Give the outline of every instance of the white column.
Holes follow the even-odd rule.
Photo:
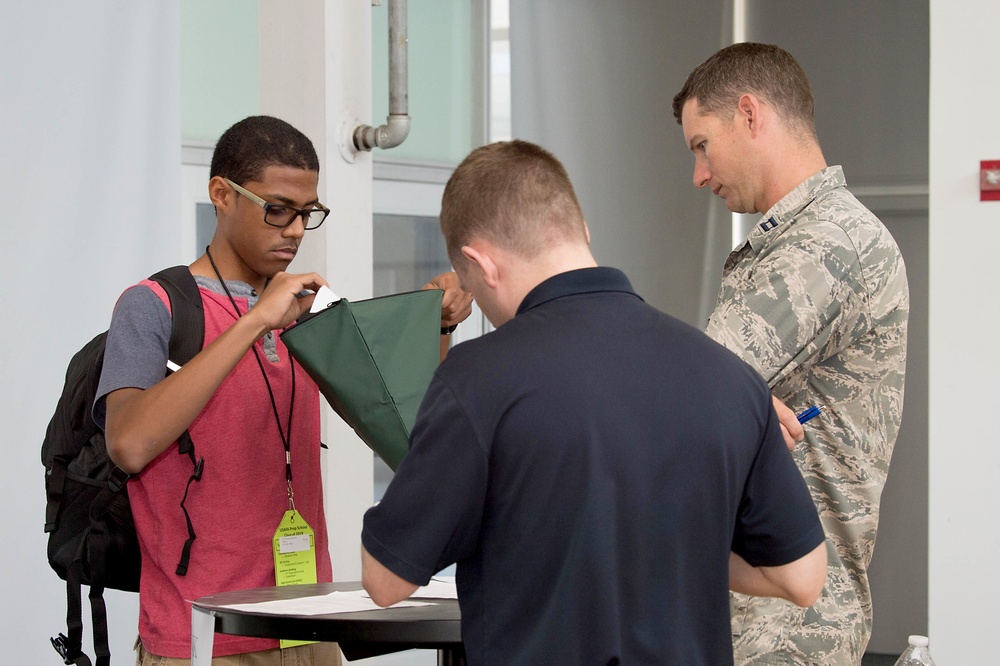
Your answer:
[[[373,268],[372,231],[372,166],[370,153],[356,154],[344,147],[356,122],[371,123],[371,0],[297,0],[294,4],[279,0],[259,0],[260,41],[259,62],[261,113],[285,119],[313,139],[321,164],[319,197],[332,211],[323,227],[309,233],[290,271],[316,271],[323,275],[337,294],[355,300],[371,297]],[[360,579],[360,535],[362,515],[373,501],[373,457],[368,447],[324,404],[324,441],[328,446],[325,480],[326,508],[335,581]]]
[[[930,146],[929,377],[929,644],[937,664],[997,663],[995,607],[1000,588],[995,572],[1000,543],[997,527],[1000,499],[996,489],[1000,458],[994,419],[1000,358],[995,342],[1000,315],[993,279],[1000,236],[1000,201],[979,202],[979,160],[1000,159],[1000,134],[996,127],[1000,96],[996,83],[996,27],[1000,22],[1000,5],[984,0],[930,0]]]

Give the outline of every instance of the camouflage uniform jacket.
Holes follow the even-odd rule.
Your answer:
[[[829,569],[825,591],[815,605],[805,610],[783,600],[731,595],[735,664],[860,664],[872,624],[872,607],[867,572],[875,541],[880,496],[885,482],[902,410],[909,291],[903,261],[893,238],[879,220],[848,192],[841,167],[835,165],[815,174],[779,201],[727,260],[717,305],[708,322],[707,333],[753,366],[769,384],[776,396],[798,412],[813,404],[823,408],[820,416],[806,424],[806,441],[797,445],[792,454],[810,489],[827,536]]]

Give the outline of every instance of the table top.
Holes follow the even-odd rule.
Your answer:
[[[227,604],[242,604],[323,595],[335,591],[360,590],[361,582],[342,582],[262,588],[227,592],[203,597],[194,602],[195,606],[214,615],[216,632],[235,635],[302,640],[337,641],[349,660],[412,648],[435,649],[454,649],[461,645],[461,619],[457,599],[417,599],[429,605],[355,612],[318,615],[283,615],[229,608]]]

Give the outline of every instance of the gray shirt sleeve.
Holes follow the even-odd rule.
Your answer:
[[[154,291],[147,286],[137,285],[125,291],[116,303],[107,337],[103,366],[93,412],[94,417],[99,426],[104,427],[106,415],[105,399],[108,394],[120,388],[132,388],[147,389],[165,378],[171,325],[171,318],[168,309]]]

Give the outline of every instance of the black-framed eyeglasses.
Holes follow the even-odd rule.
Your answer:
[[[305,209],[298,209],[287,205],[270,203],[253,193],[227,178],[224,179],[231,185],[233,189],[264,209],[264,221],[269,225],[280,228],[285,228],[292,224],[298,215],[302,217],[305,230],[312,230],[321,226],[331,211],[321,204],[317,203],[313,207]]]

